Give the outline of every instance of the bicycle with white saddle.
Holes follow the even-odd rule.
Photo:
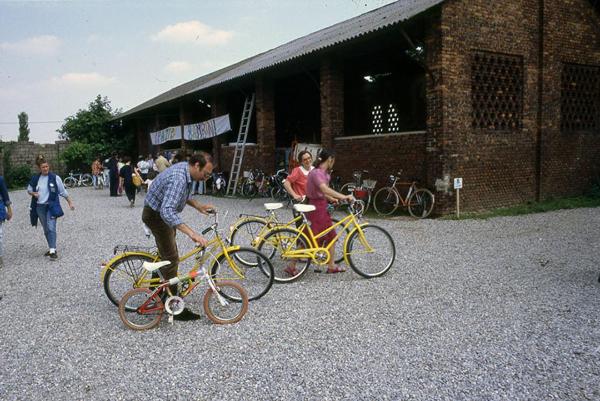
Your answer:
[[[144,330],[154,328],[159,324],[165,310],[169,317],[169,322],[173,324],[173,316],[180,314],[183,310],[186,304],[185,300],[203,280],[208,283],[208,288],[203,298],[203,306],[205,314],[214,324],[231,324],[240,321],[246,313],[248,308],[248,296],[246,291],[239,283],[223,280],[213,279],[204,266],[185,275],[165,280],[160,271],[162,267],[169,265],[171,261],[161,261],[157,262],[144,262],[142,266],[149,274],[156,274],[160,277],[160,281],[154,289],[145,287],[135,288],[127,291],[119,303],[119,316],[125,325],[134,330]],[[232,299],[241,300],[241,302]]]

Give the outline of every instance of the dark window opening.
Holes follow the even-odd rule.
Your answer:
[[[358,57],[346,60],[344,96],[345,100],[345,136],[393,133],[420,130],[426,130],[426,103],[425,72],[421,66],[403,49],[394,46],[384,48],[370,54],[362,54]]]
[[[570,64],[564,64],[561,79],[561,132],[600,132],[600,67]]]
[[[320,143],[320,100],[319,77],[318,72],[312,71],[278,80],[274,83],[275,98],[274,96],[276,139],[276,148],[289,148],[294,141],[301,143]]]
[[[523,112],[523,60],[521,56],[476,51],[472,53],[471,66],[471,92],[472,114],[472,127],[476,129],[483,129],[497,131],[512,131],[521,129]]]

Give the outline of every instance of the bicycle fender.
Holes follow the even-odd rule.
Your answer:
[[[129,256],[147,256],[151,258],[155,261],[159,259],[157,255],[152,254],[144,252],[138,252],[132,251],[134,252],[126,252],[119,254],[115,256],[107,262],[105,264],[102,269],[100,274],[100,278],[101,282],[103,282],[106,271],[111,268],[111,266],[123,258]]]

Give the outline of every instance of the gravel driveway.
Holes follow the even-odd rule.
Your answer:
[[[59,220],[58,237],[59,261],[53,262],[41,256],[47,251],[41,228],[33,229],[28,222],[28,201],[25,191],[11,192],[16,218],[5,225],[5,266],[0,272],[0,400],[141,400],[150,399],[291,400],[508,399],[600,399],[600,286],[597,280],[600,269],[600,207],[479,221],[377,221],[394,235],[398,252],[395,266],[384,277],[367,281],[351,271],[334,276],[309,272],[298,282],[276,286],[262,299],[251,304],[248,314],[239,324],[219,327],[204,319],[194,322],[161,323],[160,327],[144,333],[125,329],[114,306],[105,297],[99,277],[101,262],[109,258],[116,244],[152,245],[144,236],[141,225],[141,198],[132,210],[125,198],[109,198],[107,190],[77,189],[70,191],[77,209]],[[241,212],[261,213],[261,202],[204,197],[222,210],[229,210],[224,228]],[[209,220],[186,209],[184,216],[197,230],[207,225]],[[180,247],[190,249],[190,241],[179,235]]]

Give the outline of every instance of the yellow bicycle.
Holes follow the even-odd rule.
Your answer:
[[[223,238],[218,227],[218,217],[215,211],[213,224],[202,232],[202,235],[209,235],[209,242],[206,247],[196,246],[189,252],[179,257],[181,263],[194,256],[195,260],[191,273],[197,271],[201,266],[210,261],[210,267],[208,271],[215,281],[224,280],[242,280],[249,300],[255,300],[260,298],[268,292],[274,282],[274,271],[270,260],[256,249],[229,245],[227,240]],[[110,301],[117,306],[125,293],[132,288],[147,288],[157,286],[160,282],[160,277],[154,277],[143,268],[143,262],[155,263],[161,260],[156,249],[144,249],[126,248],[123,252],[115,256],[105,264],[101,274],[105,292]],[[233,295],[221,294],[235,301],[242,301],[239,297]],[[247,265],[242,261],[250,261]]]
[[[289,226],[275,227],[268,231],[263,238],[259,239],[258,250],[269,257],[273,264],[276,282],[290,282],[295,280],[305,273],[311,262],[320,265],[326,265],[331,259],[331,250],[344,232],[348,232],[343,245],[343,258],[356,273],[366,278],[378,277],[386,273],[394,263],[396,254],[394,241],[390,234],[383,228],[369,223],[360,223],[358,216],[360,212],[355,209],[353,203],[349,205],[350,213],[331,227],[318,234],[314,234],[306,218],[305,213],[315,210],[313,205],[298,204],[293,206],[301,215],[302,223],[299,228]],[[319,245],[320,240],[337,227],[341,229],[336,235],[334,240],[324,246]],[[290,275],[286,270],[290,263],[295,263],[296,275]]]
[[[302,221],[302,217],[299,213],[290,220],[285,222],[280,220],[275,212],[277,210],[283,208],[283,203],[265,203],[264,206],[267,213],[264,216],[241,214],[239,219],[230,226],[230,232],[229,241],[231,245],[236,245],[255,248],[259,245],[270,230],[277,227],[299,227]],[[343,230],[342,235],[335,244],[335,255],[337,255],[335,262],[339,263],[344,260],[343,253],[344,234],[349,234],[349,230]],[[335,223],[339,222],[339,219],[332,217],[332,221]],[[251,261],[245,261],[245,263],[251,263]],[[357,218],[360,216],[355,214]]]

